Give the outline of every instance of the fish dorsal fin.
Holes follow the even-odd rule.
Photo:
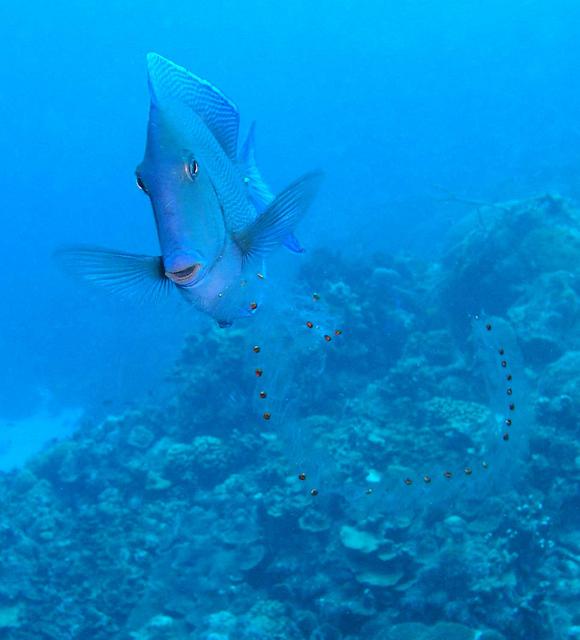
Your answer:
[[[198,115],[214,136],[230,159],[236,160],[239,125],[239,113],[235,104],[213,85],[191,73],[184,68],[155,53],[148,53],[147,60],[150,92],[152,101],[160,107],[167,102],[178,101],[190,108]]]
[[[245,229],[235,236],[236,242],[241,250],[245,260],[257,257],[262,257],[284,242],[290,235],[307,210],[314,198],[322,179],[322,173],[310,173],[300,178],[280,193],[270,205]]]
[[[173,285],[170,280],[166,278],[161,257],[117,252],[99,248],[82,246],[59,249],[55,255],[59,263],[72,275],[123,297],[144,302],[162,299],[172,291]]]

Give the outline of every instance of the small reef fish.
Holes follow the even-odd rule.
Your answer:
[[[263,258],[282,244],[292,251],[301,252],[301,247],[293,232],[314,198],[321,181],[321,172],[305,174],[275,197],[263,180],[254,160],[254,125],[238,155],[239,112],[236,105],[211,84],[159,55],[152,53],[147,55],[150,107],[145,156],[136,171],[137,185],[151,200],[162,256],[140,255],[88,247],[74,247],[58,251],[57,255],[66,268],[86,280],[103,286],[114,292],[144,299],[156,298],[176,289],[199,310],[210,315],[222,326],[230,325],[234,319],[251,315],[258,306],[245,286],[251,273],[255,281],[256,271],[263,271]]]

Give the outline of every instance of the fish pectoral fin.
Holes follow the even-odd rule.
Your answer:
[[[71,274],[83,280],[101,287],[115,294],[140,301],[157,300],[169,294],[172,289],[172,282],[165,276],[162,257],[117,252],[94,247],[81,247],[60,248],[55,254],[57,261]]]
[[[239,125],[239,113],[235,104],[230,100],[218,89],[207,81],[200,78],[182,67],[155,53],[148,53],[147,58],[150,91],[152,100],[159,105],[174,100],[180,102],[193,110],[202,120],[220,144],[225,152],[231,160],[235,161],[237,152]]]
[[[247,186],[248,194],[250,200],[257,210],[260,212],[275,199],[274,195],[265,182],[257,166],[255,158],[255,122],[253,122],[250,127],[247,137],[243,145],[240,153],[239,164]]]
[[[316,194],[322,179],[322,173],[317,172],[307,174],[296,181],[279,194],[271,204],[247,228],[235,235],[235,239],[242,252],[245,260],[252,258],[262,257],[286,241],[293,232],[294,228],[305,214]]]

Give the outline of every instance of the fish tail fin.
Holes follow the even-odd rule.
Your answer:
[[[258,211],[261,211],[269,205],[275,198],[273,193],[265,182],[257,166],[255,156],[255,122],[252,122],[245,141],[241,149],[239,160],[245,181],[247,185],[249,198]]]
[[[305,214],[308,208],[314,199],[322,179],[322,173],[314,172],[301,177],[280,193],[260,215],[245,229],[236,235],[236,241],[245,259],[262,257],[290,238],[295,227]]]
[[[256,123],[252,122],[245,141],[240,151],[239,162],[248,190],[248,195],[255,208],[260,213],[276,198],[263,178],[256,162],[255,153],[255,133]],[[295,253],[303,253],[304,251],[299,241],[294,234],[291,233],[283,239],[282,243],[286,248]]]
[[[305,249],[301,246],[300,242],[296,236],[292,232],[283,239],[282,243],[285,248],[294,253],[304,253]]]
[[[156,300],[168,295],[172,288],[172,282],[165,277],[163,263],[161,257],[118,252],[94,247],[78,246],[62,248],[56,251],[54,255],[57,261],[64,270],[82,280],[99,286],[115,294],[143,302],[149,300]]]

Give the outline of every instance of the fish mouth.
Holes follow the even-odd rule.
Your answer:
[[[188,284],[195,280],[198,274],[202,267],[202,263],[195,263],[185,268],[177,271],[165,271],[165,276],[176,284],[181,285]]]

